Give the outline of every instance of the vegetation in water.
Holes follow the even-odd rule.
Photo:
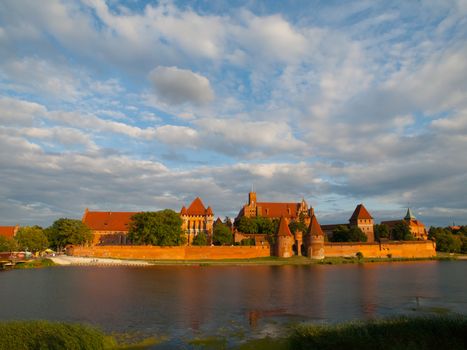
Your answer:
[[[56,265],[51,259],[45,258],[39,258],[41,259],[36,259],[32,260],[22,263],[17,263],[15,266],[16,270],[17,269],[40,268],[45,267],[55,266]]]

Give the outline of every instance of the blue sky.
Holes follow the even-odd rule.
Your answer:
[[[198,196],[220,216],[236,216],[253,184],[261,201],[300,201],[303,196],[315,209],[321,223],[346,221],[357,204],[363,202],[377,221],[403,217],[408,204],[427,225],[467,224],[467,1],[349,1],[198,1],[16,1],[0,3],[0,224],[49,224],[59,217],[80,217],[86,207],[98,210],[138,210],[179,209]]]

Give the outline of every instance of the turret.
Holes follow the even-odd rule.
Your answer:
[[[294,238],[290,231],[288,225],[288,221],[285,217],[281,217],[279,224],[279,227],[277,232],[276,241],[276,256],[281,257],[290,257],[293,255],[293,251],[292,247],[294,242]]]
[[[308,231],[308,237],[309,241],[308,250],[308,256],[312,259],[324,259],[324,234],[318,221],[315,215],[312,215],[310,225]]]

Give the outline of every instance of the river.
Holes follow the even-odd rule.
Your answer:
[[[426,261],[362,264],[294,266],[204,266],[104,267],[58,267],[0,272],[0,320],[29,319],[42,319],[91,323],[99,326],[108,332],[138,332],[148,336],[168,336],[172,343],[197,336],[214,335],[241,337],[275,335],[284,325],[296,322],[338,322],[347,320],[376,318],[397,315],[467,313],[467,262],[455,261]]]

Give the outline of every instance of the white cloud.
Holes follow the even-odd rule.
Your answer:
[[[43,106],[36,103],[20,100],[8,97],[0,97],[0,118],[1,124],[6,125],[32,125],[35,117],[43,115],[46,113],[46,108]]]
[[[150,72],[149,77],[154,86],[156,92],[160,99],[169,104],[177,105],[185,103],[206,104],[214,99],[214,93],[207,78],[201,75],[185,69],[180,69],[176,67],[163,67],[159,66]]]

